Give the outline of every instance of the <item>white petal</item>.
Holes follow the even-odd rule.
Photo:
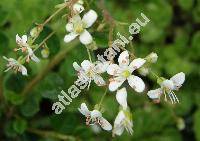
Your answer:
[[[116,135],[121,136],[124,131],[124,126],[120,125],[122,126],[115,127],[113,130],[113,134],[115,135],[116,133]]]
[[[127,93],[126,88],[121,88],[123,89],[118,90],[116,96],[116,98],[119,104],[125,109],[127,108]]]
[[[22,65],[21,64],[20,68],[23,76],[24,74],[26,77],[27,73],[27,69]]]
[[[97,62],[97,63],[94,69],[95,69],[96,72],[100,74],[106,72],[107,69],[109,65],[109,62],[107,61],[105,62],[101,63],[103,62]]]
[[[120,67],[116,64],[113,64],[109,65],[107,69],[107,73],[111,75],[117,76],[120,75],[118,74],[122,72],[121,71]]]
[[[71,23],[67,23],[66,25],[66,29],[68,32],[72,32],[74,28],[73,29],[73,24]]]
[[[80,71],[81,69],[81,68],[76,61],[75,63],[74,61],[73,66],[76,71]]]
[[[118,76],[120,77],[113,78],[110,82],[109,85],[109,89],[110,91],[114,91],[118,89],[123,83],[126,79],[127,78],[122,77]]]
[[[17,33],[16,38],[16,42],[21,42],[22,40]]]
[[[125,67],[129,65],[129,56],[128,51],[123,51],[120,55],[118,59],[119,65],[121,67]]]
[[[87,12],[83,17],[82,21],[86,24],[86,28],[91,27],[97,19],[98,15],[97,17],[97,13],[93,10],[91,10]]]
[[[81,22],[81,17],[77,14],[78,15],[74,15],[70,20],[71,23],[76,24]]]
[[[84,30],[80,35],[80,37],[79,38],[81,43],[85,45],[87,45],[91,43],[92,43],[93,40],[91,34],[86,30]]]
[[[82,103],[80,108],[78,108],[79,111],[85,116],[91,115],[90,114],[90,112],[87,107],[85,103]]]
[[[64,37],[64,41],[67,43],[68,43],[75,39],[78,35],[75,33],[72,32],[70,33]]]
[[[27,35],[23,35],[22,38],[22,42],[25,43],[26,43],[28,39]]]
[[[75,5],[74,3],[73,10],[78,13],[82,13],[84,11],[84,7],[80,4],[76,3]]]
[[[143,81],[140,77],[131,75],[130,77],[129,75],[128,79],[127,77],[129,85],[135,90],[135,91],[140,93],[144,91],[145,87],[145,85]]]
[[[172,90],[174,89],[174,84],[172,80],[166,80],[161,83],[161,87],[162,87]]]
[[[93,78],[94,82],[99,86],[103,86],[107,84],[106,83],[103,78],[99,75],[95,75]]]
[[[130,63],[129,68],[131,72],[132,72],[137,69],[141,67],[143,65],[145,65],[143,64],[147,61],[141,58],[136,58],[138,59],[135,59]]]
[[[185,80],[185,74],[182,72],[179,73],[173,76],[170,80],[172,80],[175,86],[177,87],[181,87]]]
[[[114,122],[114,125],[118,125],[121,124],[121,123],[125,118],[124,112],[122,111],[120,111],[117,116]]]
[[[37,63],[41,61],[40,60],[35,54],[32,54],[31,57],[32,60]]]
[[[81,67],[87,72],[93,68],[94,66],[89,60],[85,60],[81,63]]]
[[[100,118],[101,123],[101,127],[105,130],[108,131],[112,130],[112,126],[106,119],[102,117],[103,118]]]
[[[161,88],[157,89],[148,91],[147,96],[148,94],[149,98],[154,99],[160,99],[160,97],[162,93],[162,89]]]
[[[91,118],[98,118],[102,117],[102,114],[97,110],[93,110],[91,113]]]

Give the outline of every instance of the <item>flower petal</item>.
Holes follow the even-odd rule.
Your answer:
[[[35,54],[33,54],[30,56],[33,61],[37,63],[41,61],[40,60]]]
[[[127,93],[126,88],[121,88],[123,89],[118,90],[116,96],[116,98],[118,102],[123,108],[124,109],[128,108],[127,107]]]
[[[168,89],[173,90],[175,86],[172,80],[165,80],[161,83],[161,87],[167,88]]]
[[[23,35],[22,38],[22,42],[25,43],[26,43],[28,39],[27,35]]]
[[[91,43],[92,43],[93,40],[91,34],[86,30],[84,30],[80,35],[80,37],[79,38],[81,43],[85,45],[87,45]]]
[[[20,38],[18,34],[16,36],[16,42],[21,42],[22,39]]]
[[[148,91],[147,96],[148,94],[149,98],[154,99],[160,99],[160,97],[162,93],[162,89],[161,88],[157,89]]]
[[[129,56],[128,51],[123,51],[120,55],[118,59],[119,66],[122,67],[127,67],[129,64]]]
[[[84,10],[84,8],[81,4],[77,3],[73,5],[73,10],[78,13],[82,13]]]
[[[86,116],[90,115],[90,111],[88,109],[86,104],[84,103],[82,103],[80,108],[78,108],[79,111],[85,116]]]
[[[91,118],[98,118],[102,117],[101,111],[100,113],[98,110],[93,110],[91,113]]]
[[[76,61],[75,63],[74,61],[73,66],[76,71],[80,71],[81,69],[81,68]]]
[[[107,73],[114,76],[118,76],[121,71],[119,66],[116,64],[112,64],[110,65],[109,65],[107,69]]]
[[[64,41],[67,43],[68,43],[75,39],[78,35],[76,33],[72,32],[70,33],[64,37]]]
[[[174,84],[177,88],[181,87],[185,80],[185,74],[182,72],[179,73],[173,76],[170,80],[172,80]]]
[[[83,69],[84,70],[87,72],[88,71],[94,67],[94,65],[88,60],[84,60],[81,64],[81,66]]]
[[[94,71],[100,74],[106,72],[106,71],[108,67],[110,62],[108,61],[104,62],[103,63],[101,62],[97,62],[97,63],[94,69],[96,70]]]
[[[100,118],[101,123],[101,127],[105,130],[108,131],[112,130],[112,126],[106,119],[102,117],[103,118]]]
[[[87,12],[83,17],[82,21],[86,24],[86,28],[88,28],[92,26],[97,19],[98,15],[97,14],[94,10],[91,10]]]
[[[129,85],[135,90],[135,91],[140,93],[144,91],[145,87],[145,85],[143,81],[140,77],[131,75],[130,77],[129,75],[128,79],[127,77]]]
[[[117,116],[114,122],[114,127],[113,132],[114,136],[115,134],[119,136],[122,135],[123,131],[124,131],[124,127],[122,123],[123,121],[124,119],[125,121],[125,116],[123,111],[120,111]]]
[[[136,58],[138,59],[135,59],[130,63],[129,68],[131,72],[132,72],[137,69],[141,67],[143,65],[145,65],[143,64],[147,61],[141,58]]]
[[[66,31],[71,32],[72,32],[74,28],[73,29],[73,24],[71,23],[67,23],[66,26]]]
[[[23,75],[27,76],[27,70],[22,64],[20,67],[21,70],[20,70],[22,74]]]
[[[103,86],[107,84],[106,83],[103,78],[99,75],[95,75],[93,78],[94,82],[99,86]]]
[[[114,91],[118,89],[123,83],[126,79],[127,78],[121,77],[120,76],[115,78],[114,78],[110,81],[109,88],[110,91]]]

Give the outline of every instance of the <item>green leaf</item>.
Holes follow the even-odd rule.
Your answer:
[[[16,119],[13,124],[13,127],[16,132],[20,134],[23,134],[27,127],[27,124],[26,120],[22,119]]]
[[[21,95],[14,93],[16,92],[10,91],[5,91],[4,95],[7,101],[9,101],[14,105],[21,105],[23,102],[23,97]]]
[[[28,99],[25,99],[27,100],[23,103],[24,104],[20,106],[20,110],[23,115],[27,117],[30,117],[36,114],[39,110],[39,100],[35,97],[31,95],[29,95]]]

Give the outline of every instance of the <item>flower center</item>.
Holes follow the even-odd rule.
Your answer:
[[[76,25],[75,28],[75,32],[79,34],[83,32],[84,30],[83,25],[82,27],[82,23],[81,25],[80,23]]]
[[[124,70],[126,71],[123,71],[122,76],[124,76],[126,78],[130,76],[131,74],[128,70]]]

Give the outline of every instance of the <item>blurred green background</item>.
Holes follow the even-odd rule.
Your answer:
[[[85,141],[105,141],[109,140],[122,141],[195,141],[200,141],[200,95],[199,91],[200,77],[200,0],[105,0],[105,5],[115,20],[132,24],[142,11],[151,21],[138,35],[134,36],[133,47],[127,46],[127,49],[135,52],[136,56],[144,57],[151,52],[156,52],[159,57],[158,62],[151,68],[159,75],[168,78],[181,71],[186,72],[186,81],[183,86],[177,94],[181,104],[173,105],[164,102],[156,105],[147,97],[146,92],[140,95],[131,90],[128,93],[128,102],[133,113],[134,129],[134,134],[131,136],[125,133],[120,137],[112,138],[110,133],[104,131],[96,133],[84,124],[85,118],[79,113],[77,109],[82,102],[86,102],[91,109],[97,103],[102,95],[105,88],[100,88],[92,85],[90,91],[82,91],[79,97],[73,100],[72,104],[66,108],[64,112],[60,115],[55,115],[51,108],[53,102],[57,101],[57,96],[62,89],[66,91],[73,84],[77,77],[72,65],[73,61],[81,62],[87,58],[87,52],[84,46],[76,42],[65,44],[62,39],[66,33],[65,28],[66,18],[61,18],[67,11],[63,12],[46,26],[37,42],[41,41],[53,30],[57,33],[46,43],[50,50],[50,54],[49,59],[44,59],[38,64],[32,63],[27,66],[29,76],[25,77],[11,72],[4,73],[6,63],[2,58],[3,55],[16,58],[17,57],[13,50],[16,46],[15,41],[15,36],[17,33],[21,35],[26,34],[34,25],[34,23],[41,23],[55,11],[54,6],[62,2],[62,0],[1,0],[0,3],[0,110],[0,140],[11,141],[57,141],[56,137],[63,135]],[[104,115],[112,124],[118,112],[118,105],[115,99],[115,93],[109,93],[103,103],[106,110]],[[99,20],[91,31],[99,48],[94,54],[103,52],[107,46],[108,40],[108,29],[104,32],[98,33],[94,30],[103,17],[99,16]],[[158,87],[155,80],[151,75],[144,79],[148,89],[152,89]],[[117,26],[114,33],[119,32],[124,35],[129,35],[128,30],[128,26]],[[91,3],[90,8],[96,10],[100,15],[101,11],[97,6],[98,0],[87,0]],[[24,96],[22,93],[27,86],[31,86]],[[41,57],[39,49],[36,55]]]

